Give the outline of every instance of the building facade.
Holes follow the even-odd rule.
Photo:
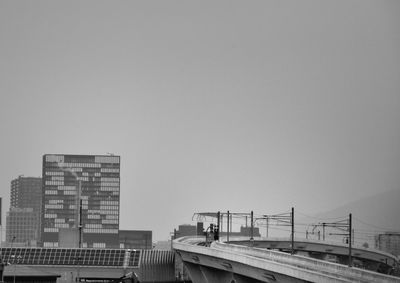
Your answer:
[[[42,178],[38,177],[27,177],[19,176],[19,177],[11,181],[10,200],[10,207],[21,208],[32,208],[34,212],[40,213],[42,196]]]
[[[7,214],[6,225],[6,242],[23,243],[30,245],[35,245],[40,239],[40,219],[42,204],[41,206],[42,198],[42,179],[39,177],[27,177],[19,176],[19,177],[11,181],[10,194],[10,210]]]
[[[152,239],[152,231],[148,230],[120,230],[119,233],[119,242],[120,248],[125,249],[151,249],[153,248]]]
[[[83,247],[104,248],[119,248],[119,236],[120,182],[120,157],[112,155],[77,155],[45,154],[43,158],[43,164],[42,179],[43,183],[42,206],[42,243],[44,247],[59,247],[59,234],[70,230],[79,232],[79,245]]]
[[[6,241],[16,246],[31,246],[36,247],[39,236],[40,226],[37,217],[32,208],[18,208],[12,207],[7,214],[6,223]]]
[[[390,253],[397,256],[400,256],[400,233],[398,232],[386,232],[386,233],[375,236],[375,247],[380,250]]]

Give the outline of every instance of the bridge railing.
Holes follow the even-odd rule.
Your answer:
[[[312,241],[305,239],[295,239],[295,250],[307,250],[319,252],[326,252],[330,249],[333,254],[346,256],[348,253],[348,245],[341,244],[325,241],[321,242],[312,240]],[[353,256],[378,262],[382,262],[388,265],[394,266],[399,260],[393,255],[383,251],[372,249],[368,249],[361,247],[353,247]],[[289,238],[271,238],[265,239],[259,238],[261,239],[254,240],[254,246],[261,248],[287,249],[291,250],[291,242]],[[250,242],[248,238],[241,238],[237,239],[230,240],[230,244],[244,245],[248,246]],[[266,246],[262,245],[266,244]]]
[[[343,278],[349,278],[353,280],[357,280],[371,282],[400,282],[400,278],[386,275],[362,269],[351,267],[351,268],[343,265],[297,255],[292,255],[282,252],[244,246],[214,242],[211,247],[219,250],[223,250],[224,252],[237,254],[238,253],[267,260],[276,262],[282,264],[286,264],[291,266],[295,266],[300,268],[327,274],[334,274]]]

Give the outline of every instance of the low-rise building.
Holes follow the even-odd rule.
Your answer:
[[[375,238],[375,248],[392,254],[398,256],[400,255],[400,233],[398,232],[385,232],[387,233],[376,235]]]
[[[120,248],[127,249],[152,249],[152,231],[146,230],[119,230],[119,242]]]

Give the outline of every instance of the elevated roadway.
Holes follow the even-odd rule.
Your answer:
[[[240,240],[236,244],[219,242],[212,242],[209,246],[204,244],[204,237],[185,237],[173,241],[173,248],[181,258],[188,271],[191,278],[194,283],[234,283],[285,282],[385,282],[389,283],[394,282],[400,282],[400,278],[395,277],[355,267],[349,267],[345,265],[299,255],[293,255],[280,251],[257,247],[252,247]],[[257,245],[257,241],[254,241],[253,245]]]

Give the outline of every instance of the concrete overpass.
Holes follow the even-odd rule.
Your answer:
[[[211,245],[204,245],[204,237],[185,237],[173,241],[173,248],[181,258],[188,271],[191,278],[194,283],[233,283],[288,282],[400,282],[400,278],[367,270],[335,263],[300,255],[292,255],[285,252],[256,247],[250,247],[239,240],[236,244],[219,242],[212,242]],[[253,245],[261,244],[254,240]]]

